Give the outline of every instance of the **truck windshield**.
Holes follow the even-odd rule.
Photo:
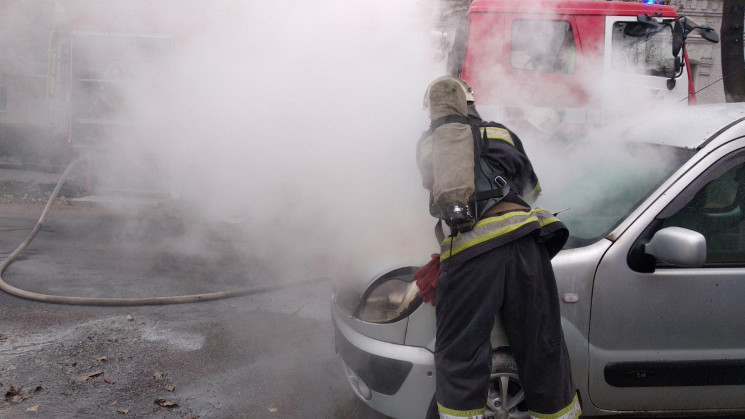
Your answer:
[[[611,143],[607,141],[588,141],[575,143],[555,154],[546,162],[536,161],[536,171],[540,178],[543,191],[535,205],[554,211],[566,210],[560,213],[559,217],[569,229],[570,238],[565,248],[581,247],[595,242],[609,233],[659,185],[693,155],[693,150],[677,147],[639,143]]]
[[[672,54],[672,28],[668,25],[662,25],[657,28],[650,28],[639,22],[615,22],[613,25],[612,36],[611,68],[615,71],[663,77],[672,77],[675,72],[674,58]]]

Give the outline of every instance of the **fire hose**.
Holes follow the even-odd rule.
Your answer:
[[[235,290],[209,293],[158,297],[128,298],[113,298],[109,297],[101,298],[51,295],[27,291],[13,286],[5,282],[2,275],[5,271],[32,241],[44,223],[47,214],[67,178],[73,169],[84,158],[78,158],[68,166],[61,176],[37,222],[25,239],[15,250],[0,263],[0,290],[17,297],[40,302],[71,305],[111,306],[134,306],[179,304],[217,300],[252,295],[285,288],[328,280],[322,277],[299,281],[288,282],[278,282],[273,284]]]

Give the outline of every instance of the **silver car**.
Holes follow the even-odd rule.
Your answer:
[[[536,205],[558,211],[572,234],[566,246],[553,260],[562,309],[562,324],[572,363],[573,378],[586,416],[625,414],[739,414],[745,412],[745,104],[699,106],[641,116],[608,125],[581,141],[556,147],[548,159],[533,159],[545,192]],[[331,299],[336,348],[352,390],[370,407],[394,418],[436,418],[434,361],[435,309],[419,299],[413,276],[417,266],[399,266],[373,278],[336,286]],[[492,335],[492,374],[486,416],[518,418],[529,416],[508,342],[497,325]],[[538,146],[527,149],[533,156]]]

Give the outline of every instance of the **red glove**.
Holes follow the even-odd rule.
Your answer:
[[[418,271],[413,274],[419,289],[419,296],[426,302],[430,302],[434,306],[436,303],[435,299],[437,282],[440,272],[440,254],[432,254],[431,259],[428,263],[421,267]]]

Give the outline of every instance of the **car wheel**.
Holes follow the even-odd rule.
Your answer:
[[[507,351],[495,351],[492,356],[492,367],[486,411],[483,417],[498,419],[529,419],[530,417],[525,401],[525,395],[519,380],[516,364],[513,357]],[[426,419],[435,419],[439,418],[436,401],[433,397],[427,414]]]
[[[505,419],[527,419],[530,417],[525,400],[525,394],[520,383],[516,364],[514,358],[508,353],[504,351],[495,351],[492,356],[492,367],[486,411],[484,417],[486,418]]]

